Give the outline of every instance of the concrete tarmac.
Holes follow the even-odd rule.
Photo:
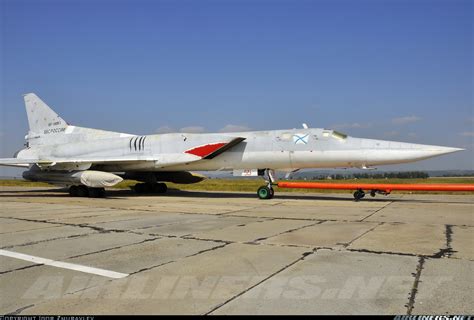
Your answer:
[[[396,194],[367,198],[355,203],[351,194],[308,194],[286,193],[276,190],[275,199],[264,201],[249,193],[171,191],[165,195],[136,195],[129,191],[108,189],[106,199],[71,198],[63,190],[52,188],[0,187],[0,314],[317,314],[474,314],[474,195],[420,195]]]

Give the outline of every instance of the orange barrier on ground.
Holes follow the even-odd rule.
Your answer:
[[[276,185],[281,188],[297,188],[320,189],[331,189],[354,190],[377,190],[389,193],[394,190],[417,191],[474,191],[474,184],[381,184],[335,183],[298,182],[280,182]]]

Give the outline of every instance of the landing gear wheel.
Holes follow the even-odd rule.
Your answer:
[[[103,188],[89,188],[89,197],[94,198],[101,198],[105,196],[105,189]]]
[[[164,183],[139,183],[134,186],[134,188],[135,192],[139,194],[150,193],[165,193],[168,189],[166,184]]]
[[[360,190],[355,191],[353,195],[355,200],[355,201],[359,201],[361,199],[365,196],[365,192],[363,190],[359,189]]]
[[[265,181],[267,184],[266,186],[262,186],[258,189],[257,194],[260,200],[261,199],[272,199],[274,196],[274,190],[272,186],[273,185],[275,185],[275,174],[274,170],[270,169],[266,168],[268,169],[260,170],[259,168],[259,174],[264,176]],[[260,173],[262,170],[264,172]]]
[[[69,191],[69,195],[72,197],[77,197],[78,195],[78,187],[73,185],[74,186],[70,186]]]
[[[376,195],[376,190],[371,190],[370,195],[372,196],[370,197],[375,197]]]
[[[157,183],[153,185],[153,192],[156,193],[166,193],[167,191],[167,185],[164,183]]]
[[[257,194],[260,200],[261,199],[270,199],[272,198],[274,193],[272,188],[271,188],[267,186],[262,186],[258,189]]]
[[[134,186],[134,188],[135,192],[139,194],[145,193],[146,191],[146,185],[143,183],[139,183]]]
[[[268,199],[272,199],[274,196],[274,190],[271,186],[270,189],[270,198]]]
[[[88,197],[89,195],[89,190],[86,186],[82,185],[77,187],[77,196],[82,197]]]

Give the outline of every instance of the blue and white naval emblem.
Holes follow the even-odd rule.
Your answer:
[[[295,144],[307,144],[308,142],[309,134],[294,134],[293,136],[293,140]]]

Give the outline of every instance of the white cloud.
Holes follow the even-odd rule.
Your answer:
[[[206,132],[206,129],[204,127],[200,126],[187,126],[189,127],[184,127],[179,130],[180,132],[185,133],[202,133]]]
[[[155,132],[160,134],[167,133],[177,132],[174,128],[167,126],[163,126],[158,128],[155,130]]]
[[[392,123],[394,124],[401,125],[417,122],[421,120],[421,118],[417,116],[411,115],[412,116],[407,116],[395,118],[392,119]]]
[[[252,129],[246,126],[241,125],[227,124],[227,125],[220,129],[219,132],[225,133],[226,132],[236,132],[251,131]]]
[[[466,137],[474,137],[474,132],[472,131],[464,131],[466,132],[461,132],[459,135]]]
[[[337,129],[362,129],[369,128],[373,125],[370,123],[360,123],[354,122],[356,123],[350,123],[336,124],[332,126],[332,128]]]

